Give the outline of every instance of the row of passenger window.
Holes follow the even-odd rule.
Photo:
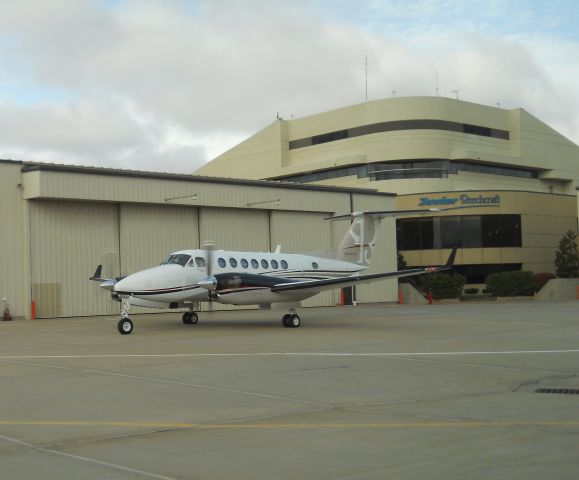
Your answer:
[[[197,266],[203,268],[207,265],[204,257],[196,257],[194,258],[189,255],[183,254],[172,254],[164,259],[160,265],[177,264],[183,266],[193,267]],[[250,264],[253,269],[258,269],[260,264],[263,269],[271,268],[275,270],[280,268],[284,270],[288,269],[288,264],[286,260],[278,261],[274,259],[270,261],[263,259],[259,262],[255,259],[248,260],[243,257],[239,262],[239,263],[243,269],[248,269]],[[219,257],[217,262],[220,268],[226,268],[227,264],[226,260],[223,257]],[[237,259],[230,257],[228,260],[230,267],[237,268],[238,264]],[[316,271],[319,267],[316,262],[312,262],[312,268]]]
[[[288,264],[286,260],[282,260],[279,262],[273,258],[270,263],[267,260],[263,259],[259,262],[255,259],[248,260],[243,257],[239,262],[242,268],[246,269],[249,268],[250,262],[253,269],[258,269],[260,264],[263,269],[268,269],[271,263],[271,268],[276,269],[282,268],[283,270],[288,269]],[[231,257],[228,259],[230,267],[235,268],[239,265],[237,259]],[[217,262],[218,262],[219,267],[224,268],[226,267],[227,263],[224,258],[220,257]]]

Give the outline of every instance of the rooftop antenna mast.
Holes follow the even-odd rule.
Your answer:
[[[365,100],[367,103],[368,99],[368,58],[369,57],[365,56]]]

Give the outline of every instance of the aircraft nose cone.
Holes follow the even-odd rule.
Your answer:
[[[124,292],[128,293],[131,292],[136,289],[135,281],[134,280],[133,275],[130,275],[119,281],[114,285],[114,291],[117,292]]]
[[[114,284],[114,291],[117,292],[122,291],[126,291],[127,282],[126,281],[128,277],[126,278],[121,280]]]

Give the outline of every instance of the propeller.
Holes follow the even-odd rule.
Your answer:
[[[211,312],[213,307],[212,303],[214,299],[213,295],[217,287],[217,279],[212,275],[213,267],[213,262],[215,246],[215,241],[205,241],[203,244],[203,248],[205,252],[206,264],[206,277],[198,282],[198,285],[202,288],[208,290],[208,295],[209,309]]]

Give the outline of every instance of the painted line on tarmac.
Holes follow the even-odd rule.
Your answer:
[[[72,454],[48,448],[35,445],[15,438],[0,434],[0,439],[28,448],[36,450],[36,451],[58,456],[63,457],[112,469],[138,475],[161,480],[177,480],[173,477],[169,477],[138,469],[136,469],[91,458]]]
[[[458,356],[481,355],[518,355],[551,354],[579,353],[579,349],[563,349],[559,350],[517,350],[495,351],[459,351],[437,352],[377,352],[369,353],[347,352],[263,352],[241,353],[192,353],[170,354],[103,354],[81,355],[0,355],[0,360],[50,359],[89,359],[112,358],[176,358],[199,357],[272,357],[279,356],[312,357],[379,357],[422,356]]]
[[[146,428],[189,429],[220,430],[308,430],[323,429],[373,429],[440,428],[519,427],[579,427],[579,420],[556,420],[534,421],[517,420],[477,421],[454,421],[420,422],[368,423],[304,423],[290,424],[286,423],[224,424],[170,423],[158,422],[94,421],[46,421],[16,420],[0,420],[0,426],[27,426],[38,427],[42,426],[67,427],[117,427]]]
[[[106,371],[88,368],[46,364],[4,359],[0,358],[0,361],[10,364],[35,367],[97,374],[114,377],[126,378],[150,382],[209,390],[245,395],[274,400],[279,400],[313,406],[327,408],[334,406],[331,404],[310,401],[294,398],[236,389],[214,385],[200,384],[160,378],[128,374],[112,371]]]

